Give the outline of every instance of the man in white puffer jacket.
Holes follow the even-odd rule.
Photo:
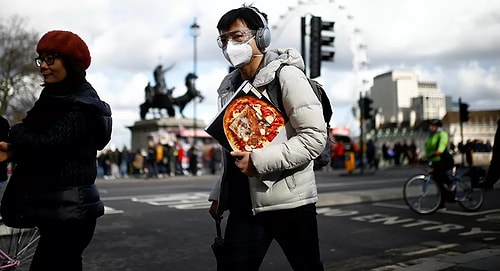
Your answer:
[[[217,26],[220,34],[218,42],[227,60],[236,69],[225,77],[218,90],[220,107],[226,104],[244,80],[248,80],[266,96],[278,68],[284,63],[278,78],[281,87],[283,104],[288,121],[286,127],[287,140],[278,144],[273,144],[261,149],[255,149],[250,152],[223,152],[223,174],[214,185],[208,200],[212,201],[210,212],[214,219],[221,221],[224,210],[230,211],[225,232],[225,261],[217,264],[228,270],[258,270],[273,238],[278,242],[294,270],[324,270],[320,258],[316,212],[317,192],[313,167],[313,160],[323,151],[327,139],[326,126],[322,113],[321,103],[315,95],[304,73],[304,63],[299,53],[293,49],[267,51],[270,41],[270,33],[267,27],[267,16],[253,7],[245,6],[228,12],[222,16]]]

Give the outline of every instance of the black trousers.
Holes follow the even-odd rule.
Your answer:
[[[453,168],[453,160],[443,159],[443,161],[433,162],[433,168],[434,170],[432,174],[434,178],[440,187],[442,194],[441,201],[439,207],[445,207],[445,203],[448,201],[453,202],[454,200],[454,193],[447,190],[444,186],[451,183],[452,181],[446,172]]]
[[[236,212],[230,212],[225,232],[225,246],[226,258],[223,270],[254,271],[258,270],[272,241],[276,240],[279,245],[282,249],[287,259],[294,271],[316,270],[320,271],[324,270],[323,265],[320,259],[316,208],[314,204],[310,204],[296,208],[285,210],[263,212],[254,216],[250,213]]]
[[[92,220],[60,222],[41,225],[39,226],[40,236],[39,242],[32,263],[30,267],[30,271],[44,271],[48,270],[55,271],[82,271],[82,253],[89,244],[93,236],[96,225],[96,219],[90,219]]]

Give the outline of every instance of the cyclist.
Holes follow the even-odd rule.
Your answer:
[[[424,151],[424,156],[430,161],[432,161],[433,170],[432,174],[434,178],[439,185],[442,191],[453,191],[455,188],[452,181],[448,176],[447,171],[453,168],[454,164],[453,158],[449,153],[447,148],[448,144],[448,133],[443,129],[441,120],[436,119],[430,121],[429,130],[430,133],[426,141]],[[440,202],[439,209],[445,208],[446,197],[452,196],[451,193],[444,192]]]

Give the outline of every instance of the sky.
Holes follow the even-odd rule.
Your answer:
[[[459,98],[470,105],[469,110],[500,109],[500,1],[478,0],[437,1],[433,0],[300,0],[255,0],[246,4],[252,4],[268,15],[272,39],[270,48],[300,48],[300,18],[305,17],[307,22],[313,16],[321,16],[323,21],[335,21],[335,58],[333,62],[323,62],[320,80],[333,103],[334,113],[333,126],[344,126],[354,131],[358,125],[352,109],[360,95],[369,89],[375,76],[396,69],[413,70],[420,81],[436,82],[440,90],[456,102]],[[176,87],[172,96],[177,97],[185,93],[184,77],[194,70],[194,39],[189,30],[195,19],[200,28],[196,49],[197,88],[205,97],[202,103],[188,104],[183,113],[189,119],[195,114],[207,123],[217,114],[217,88],[228,69],[228,65],[216,43],[217,33],[216,24],[224,13],[245,3],[232,0],[182,0],[170,1],[98,0],[73,1],[57,0],[0,0],[0,18],[4,19],[16,14],[27,19],[27,27],[42,35],[51,30],[69,30],[81,36],[89,47],[93,61],[87,72],[87,79],[97,90],[101,98],[111,105],[114,123],[111,143],[117,147],[130,146],[131,133],[127,127],[140,120],[139,105],[145,101],[144,90],[149,81],[154,85],[153,70],[159,63],[166,67],[174,65],[166,74],[167,87]],[[177,110],[176,117],[181,118]]]

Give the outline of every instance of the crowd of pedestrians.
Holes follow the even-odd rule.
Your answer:
[[[381,147],[382,159],[385,164],[391,166],[398,166],[404,164],[414,164],[418,163],[419,159],[419,149],[416,145],[413,139],[409,145],[406,141],[400,142],[396,142],[392,145],[387,143],[383,143]]]
[[[418,164],[422,158],[421,147],[417,146],[416,142],[412,139],[409,144],[405,140],[393,142],[377,142],[371,139],[367,140],[362,147],[356,142],[347,137],[340,136],[335,138],[336,144],[332,144],[331,155],[331,162],[330,166],[334,169],[344,169],[345,165],[346,156],[349,152],[354,153],[356,161],[356,167],[359,167],[360,153],[363,149],[363,158],[365,167],[369,169],[376,169],[380,167],[388,167],[412,164]],[[492,145],[490,141],[483,142],[479,140],[474,140],[468,139],[465,144],[459,143],[456,147],[452,142],[448,147],[448,151],[453,155],[459,153],[464,154],[466,166],[472,166],[474,163],[474,154],[480,152],[492,152]]]
[[[140,178],[159,178],[171,176],[187,175],[194,176],[200,175],[204,169],[211,174],[215,174],[220,167],[220,158],[221,160],[220,148],[214,144],[185,145],[178,141],[172,141],[157,143],[151,139],[148,143],[147,148],[140,148],[134,151],[125,146],[120,150],[113,145],[99,153],[97,157],[98,173],[99,177],[106,179],[129,178],[129,177]]]

